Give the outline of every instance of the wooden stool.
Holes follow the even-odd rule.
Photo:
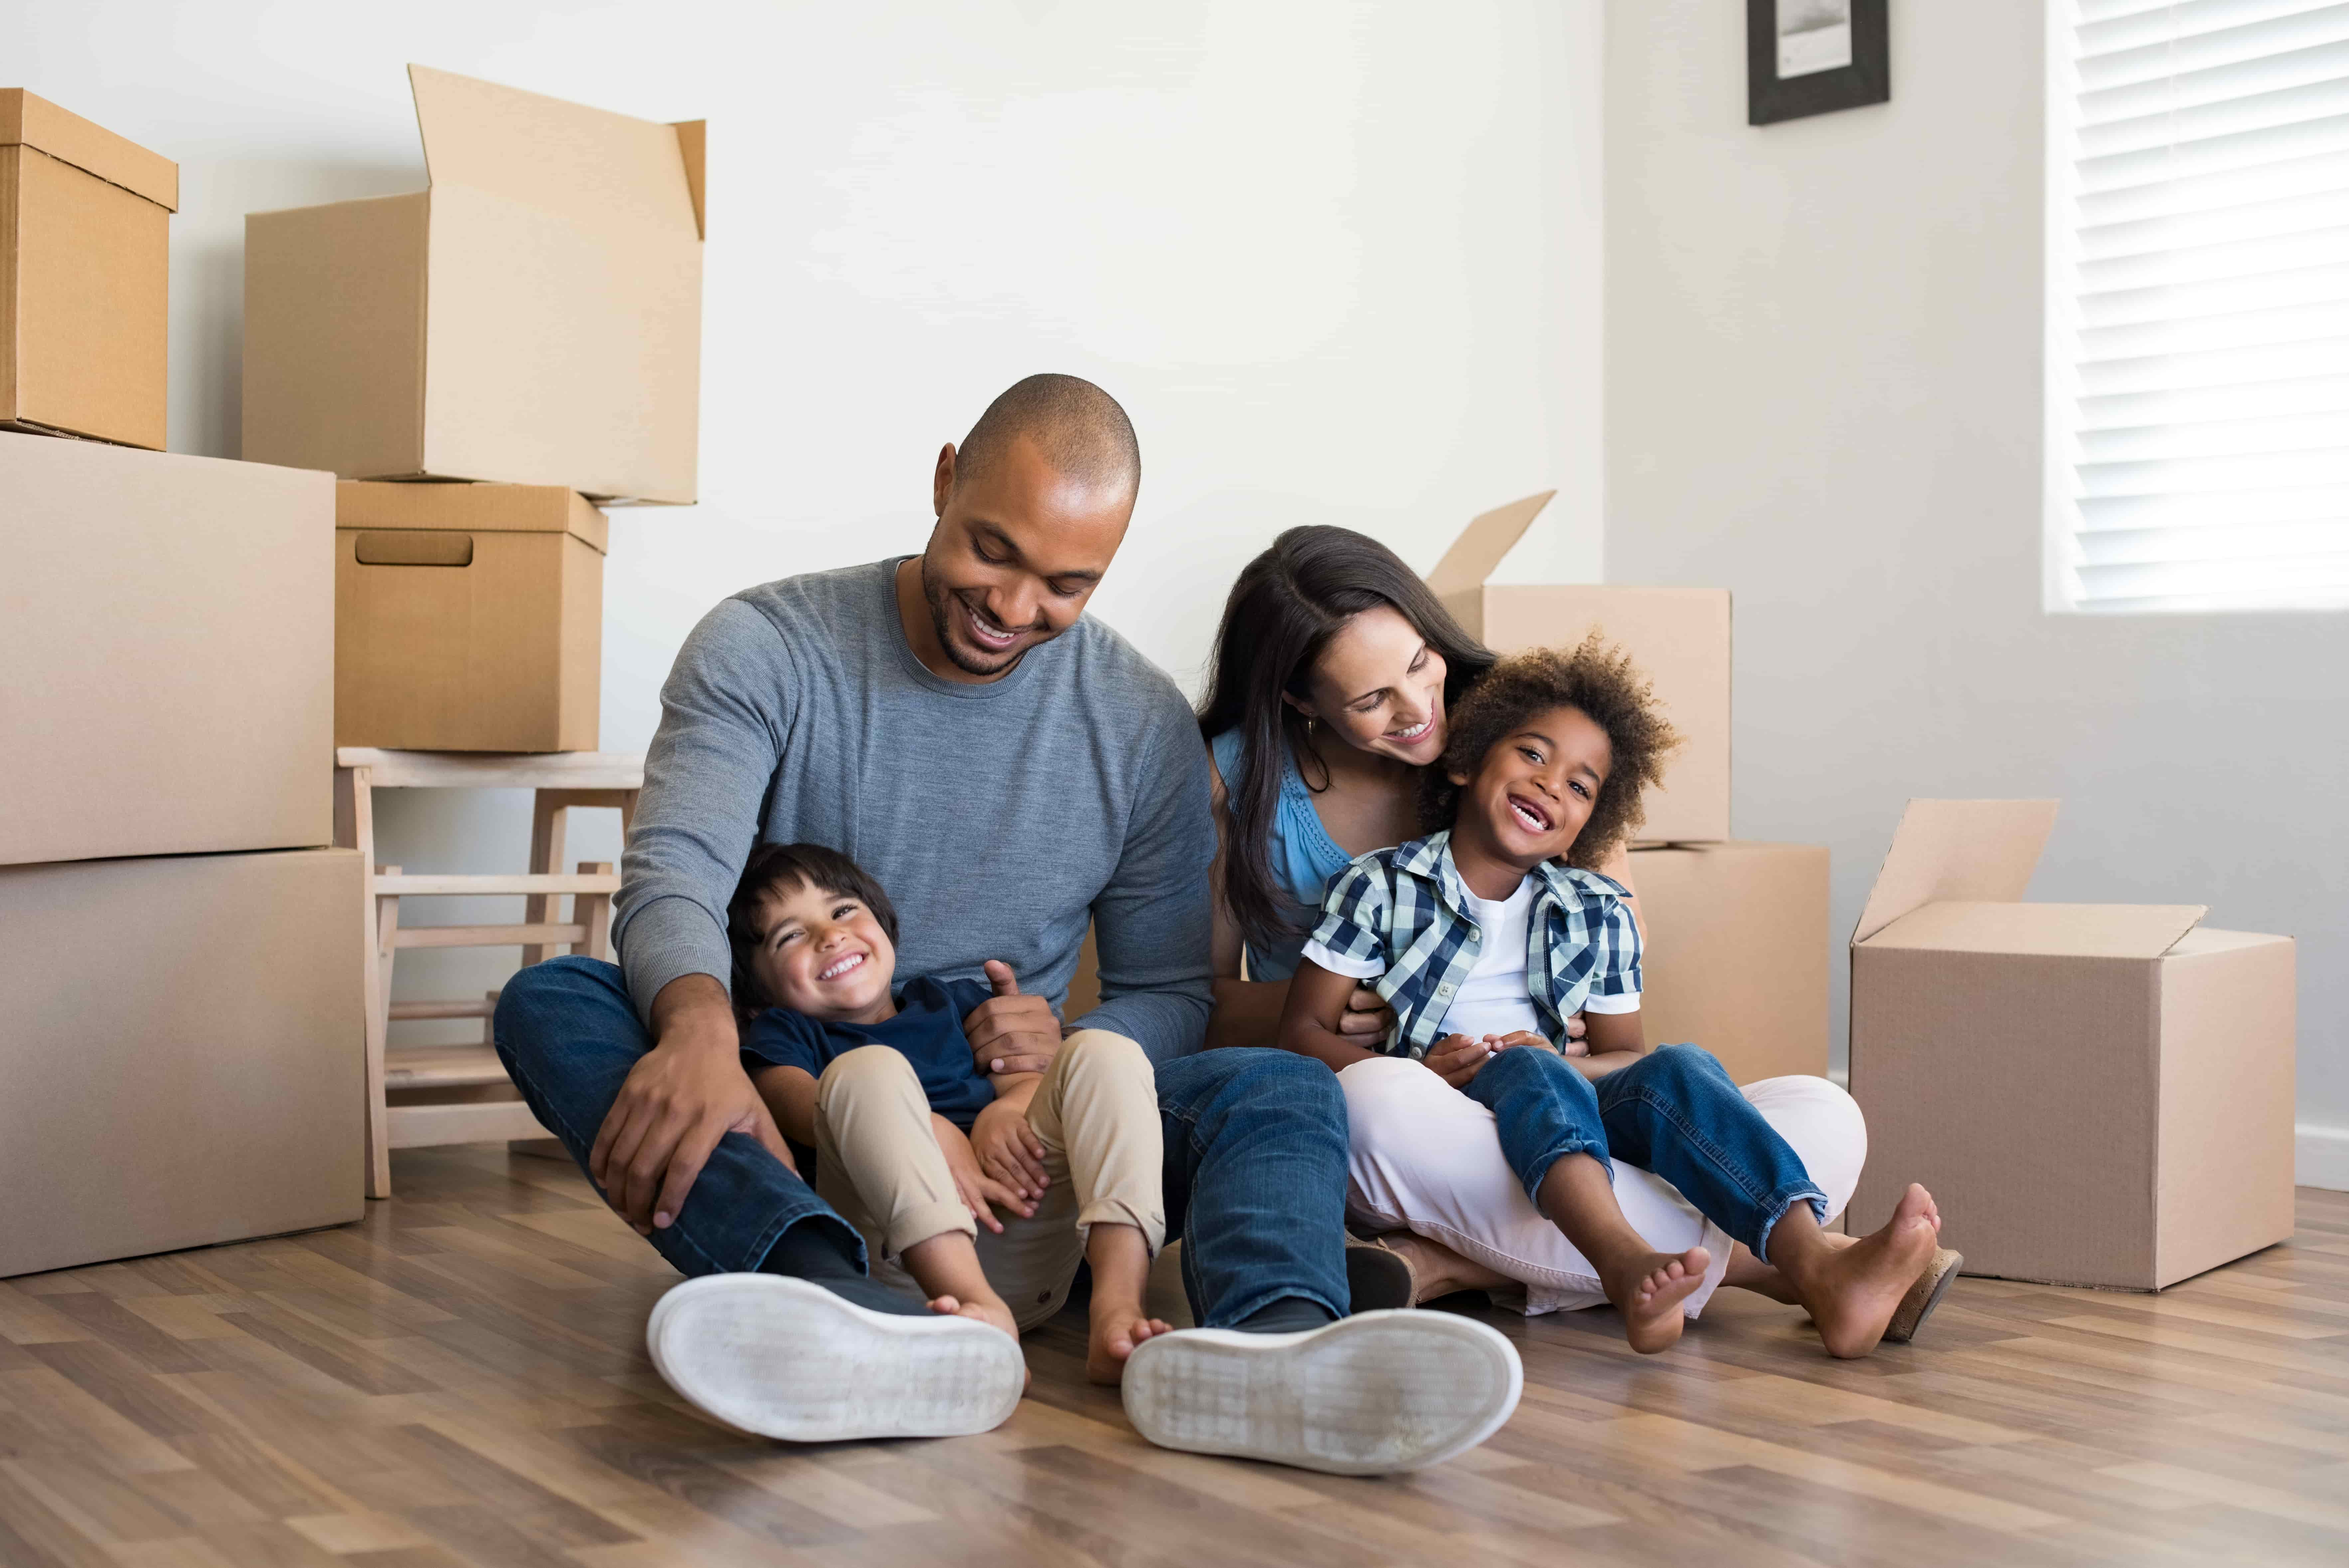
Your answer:
[[[644,775],[641,756],[599,753],[504,754],[413,752],[344,747],[336,751],[336,843],[362,851],[365,870],[361,932],[366,991],[367,1196],[388,1197],[390,1149],[502,1140],[544,1140],[544,1130],[519,1098],[492,1047],[490,1021],[497,999],[395,1003],[390,1000],[396,954],[407,948],[517,946],[526,966],[564,951],[608,959],[613,901],[620,880],[610,863],[581,862],[574,872],[561,872],[568,811],[580,808],[618,809],[626,841]],[[523,788],[534,790],[533,841],[528,872],[519,874],[422,874],[377,863],[371,791],[389,788]],[[402,928],[398,915],[402,896],[524,896],[522,923]],[[394,1021],[482,1018],[481,1044],[395,1047],[388,1039]],[[573,900],[569,920],[556,919],[557,902]]]

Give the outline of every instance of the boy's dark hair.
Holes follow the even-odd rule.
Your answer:
[[[749,961],[761,935],[752,923],[760,900],[771,890],[792,884],[859,901],[868,907],[894,944],[898,936],[898,918],[888,895],[876,880],[850,857],[823,845],[801,843],[759,845],[750,857],[728,907],[728,934],[732,954],[732,995],[737,1012],[746,1020],[775,1004],[761,988]]]
[[[1664,761],[1682,741],[1656,702],[1650,680],[1636,669],[1627,652],[1593,629],[1574,650],[1535,649],[1501,658],[1454,709],[1444,755],[1423,773],[1421,803],[1423,831],[1452,827],[1464,790],[1447,777],[1454,771],[1474,777],[1490,749],[1540,712],[1565,706],[1581,710],[1608,736],[1612,754],[1609,773],[1587,821],[1566,857],[1571,866],[1593,870],[1644,820],[1642,795],[1661,780]]]

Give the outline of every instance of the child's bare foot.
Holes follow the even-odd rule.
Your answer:
[[[1913,1182],[1907,1190],[1891,1220],[1878,1231],[1826,1253],[1796,1284],[1803,1305],[1809,1312],[1830,1356],[1846,1358],[1866,1356],[1876,1347],[1901,1299],[1932,1260],[1938,1243],[1939,1214],[1929,1191]]]
[[[1146,1316],[1139,1301],[1106,1301],[1097,1293],[1091,1304],[1086,1373],[1090,1382],[1113,1387],[1121,1382],[1126,1361],[1137,1346],[1172,1330],[1165,1322]]]
[[[1680,1337],[1685,1320],[1681,1305],[1702,1282],[1711,1262],[1707,1250],[1694,1246],[1680,1255],[1656,1253],[1631,1255],[1618,1269],[1601,1274],[1608,1296],[1622,1314],[1628,1344],[1640,1354],[1654,1354],[1668,1348]]]

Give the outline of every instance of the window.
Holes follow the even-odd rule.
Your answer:
[[[2298,0],[2050,0],[2047,608],[2059,611],[2127,612],[2349,606],[2349,4]]]

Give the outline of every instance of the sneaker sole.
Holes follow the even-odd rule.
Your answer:
[[[1129,1359],[1123,1379],[1124,1408],[1138,1431],[1154,1445],[1175,1449],[1261,1460],[1340,1475],[1386,1474],[1436,1464],[1484,1442],[1508,1419],[1522,1392],[1522,1367],[1510,1342],[1489,1326],[1450,1314],[1393,1309],[1363,1314],[1305,1333],[1260,1335],[1215,1329],[1181,1331],[1144,1342]]]
[[[800,1443],[875,1438],[958,1436],[988,1431],[1010,1418],[1021,1396],[1027,1373],[1019,1343],[999,1330],[961,1317],[895,1315],[865,1310],[805,1281],[769,1274],[736,1274],[698,1277],[674,1287],[654,1306],[646,1339],[655,1367],[672,1389],[707,1414],[742,1431]]]

